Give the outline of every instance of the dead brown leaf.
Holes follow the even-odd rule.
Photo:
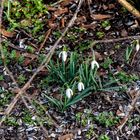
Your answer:
[[[12,38],[13,36],[14,38],[15,32],[8,31],[3,28],[0,28],[0,32],[3,36]]]
[[[106,14],[107,15],[103,14],[92,14],[91,17],[95,20],[100,20],[107,19],[112,17],[112,15]]]
[[[71,4],[69,3],[75,1],[73,0],[63,0],[65,1],[61,2],[61,6],[63,7],[69,5],[67,4]]]
[[[61,8],[59,9],[56,11],[55,11],[53,15],[55,16],[53,17],[57,17],[63,14],[68,12],[68,8],[62,8],[64,9]]]
[[[80,16],[79,18],[78,16],[75,22],[78,24],[79,24],[83,23],[87,21],[85,16]]]
[[[103,5],[103,8],[104,10],[111,9],[115,8],[115,4],[109,4],[107,5]]]
[[[121,36],[124,37],[128,36],[128,32],[124,29],[122,30],[121,31]]]
[[[70,140],[74,138],[72,137],[74,137],[72,133],[71,134],[67,134],[59,137],[58,140]]]
[[[89,24],[82,24],[82,27],[86,29],[90,29],[94,30],[97,26],[97,24],[91,24],[93,23]]]
[[[127,95],[132,99],[134,99],[136,97],[137,91],[134,89],[136,88],[132,89],[126,93],[128,94]]]
[[[57,24],[52,21],[54,20],[50,20],[49,22],[48,20],[48,26],[53,29],[57,27],[58,25]]]
[[[32,59],[38,58],[37,57],[37,55],[29,53],[23,53],[22,55],[25,57]]]
[[[49,11],[53,11],[52,12],[57,10],[57,8],[51,6],[47,6],[47,10]]]
[[[61,21],[61,27],[64,28],[65,26],[65,18],[62,18]]]
[[[25,57],[26,57],[23,63],[23,66],[27,66],[36,58],[38,57],[34,54],[26,53],[21,54]]]
[[[103,55],[102,55],[98,52],[96,51],[94,52],[96,60],[103,60]]]
[[[119,109],[118,109],[116,113],[117,116],[121,117],[125,117],[125,113]]]

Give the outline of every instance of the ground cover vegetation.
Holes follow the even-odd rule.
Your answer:
[[[140,52],[140,46],[139,42],[140,36],[140,23],[138,18],[125,7],[121,5],[118,1],[110,0],[58,0],[50,0],[46,1],[42,0],[1,0],[0,29],[0,49],[1,53],[0,58],[0,139],[5,140],[13,139],[30,140],[39,139],[48,140],[73,140],[93,140],[140,139]],[[127,1],[139,11],[139,1]]]

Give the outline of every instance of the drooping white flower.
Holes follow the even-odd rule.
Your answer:
[[[99,65],[97,61],[95,60],[94,59],[91,63],[91,69],[94,69],[96,65],[97,68],[99,68]]]
[[[73,92],[69,87],[66,91],[66,95],[68,99],[69,98],[70,100],[71,96],[72,98]]]
[[[59,54],[59,58],[62,57],[62,60],[65,62],[67,58],[67,52],[65,51],[61,51]]]
[[[79,82],[78,85],[78,91],[81,91],[85,89],[84,84],[81,82]]]
[[[25,40],[23,39],[21,39],[19,43],[19,48],[23,49],[27,49],[28,46],[24,44]]]
[[[136,51],[138,52],[140,48],[139,40],[135,41],[137,42],[136,47]]]

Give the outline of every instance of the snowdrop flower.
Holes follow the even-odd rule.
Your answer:
[[[136,45],[136,51],[138,52],[140,48],[139,40],[136,40],[137,44]]]
[[[78,91],[80,91],[84,90],[84,84],[81,82],[79,82],[78,85]]]
[[[19,48],[23,49],[27,49],[27,45],[24,44],[24,41],[26,40],[22,39],[21,39],[19,43]]]
[[[61,51],[59,54],[59,58],[62,57],[62,60],[65,62],[67,58],[67,52],[65,51]]]
[[[69,98],[70,99],[73,94],[73,92],[69,87],[66,91],[66,95],[68,99]]]
[[[91,63],[91,69],[93,70],[95,67],[95,65],[98,69],[99,67],[99,65],[97,61],[95,60],[94,59]]]

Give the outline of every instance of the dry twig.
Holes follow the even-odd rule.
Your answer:
[[[135,8],[128,2],[125,0],[118,0],[119,3],[123,6],[131,13],[135,16],[140,20],[140,12]]]
[[[129,110],[127,114],[122,120],[119,126],[118,127],[119,131],[120,129],[120,132],[128,120],[132,112],[136,106],[137,101],[140,97],[140,90],[137,90],[136,93],[136,95],[134,99],[132,99],[132,102],[129,108]]]
[[[134,40],[140,39],[140,35],[136,35],[138,36],[129,36],[120,38],[112,39],[96,40],[93,40],[92,45],[91,43],[91,47],[92,47],[97,44],[100,43],[105,43],[118,42],[128,40],[132,40],[136,39]]]
[[[40,46],[38,52],[42,51],[41,50],[44,46],[50,34],[52,29],[49,29],[46,33],[46,34],[45,38],[43,42]]]
[[[39,118],[36,113],[33,112],[31,108],[30,110],[28,103],[26,101],[25,97],[22,96],[22,98],[23,102],[28,110],[35,116]],[[48,131],[46,130],[41,122],[37,120],[37,121],[41,127],[44,132],[45,132],[45,136],[47,137],[48,135]],[[26,97],[30,103],[32,103],[30,99],[26,96]],[[33,109],[36,110],[36,108]]]

